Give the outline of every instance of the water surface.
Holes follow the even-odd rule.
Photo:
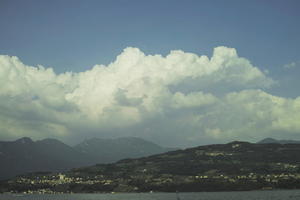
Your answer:
[[[300,190],[278,190],[276,191],[257,191],[235,192],[210,192],[188,193],[178,193],[180,194],[172,193],[139,193],[117,194],[28,194],[24,195],[20,194],[0,194],[0,200],[178,200],[176,199],[185,200],[300,200]]]

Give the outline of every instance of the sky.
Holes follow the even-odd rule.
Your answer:
[[[69,144],[75,144],[85,139],[94,137],[111,138],[133,136],[143,138],[164,146],[184,147],[241,140],[255,142],[266,137],[273,137],[279,139],[300,139],[300,38],[300,2],[296,0],[251,0],[209,0],[166,1],[126,0],[90,0],[86,1],[72,0],[0,0],[0,140],[12,140],[26,136],[34,139],[57,138]]]

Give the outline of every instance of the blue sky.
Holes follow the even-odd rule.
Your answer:
[[[65,0],[61,1],[1,0],[0,5],[1,44],[0,53],[19,56],[24,62],[33,65],[40,64],[53,67],[57,72],[70,71],[81,71],[98,63],[106,64],[113,61],[118,54],[127,46],[135,46],[150,54],[165,54],[174,49],[180,49],[190,52],[210,54],[213,47],[223,45],[236,48],[241,56],[247,57],[256,65],[269,69],[277,68],[292,61],[299,60],[300,27],[298,23],[300,18],[299,9],[300,1],[242,1],[238,0],[222,1],[136,1],[128,0],[106,1],[71,1]]]
[[[0,0],[0,7],[0,54],[15,55],[27,64],[35,66],[39,64],[48,67],[52,67],[58,73],[69,71],[79,72],[90,68],[96,64],[107,64],[113,61],[118,54],[127,46],[138,47],[148,54],[167,54],[170,50],[178,49],[199,54],[211,55],[213,47],[222,45],[236,48],[240,56],[246,57],[255,65],[263,69],[267,69],[277,79],[295,74],[282,69],[282,65],[300,61],[300,39],[299,12],[300,2],[296,0],[277,1],[261,0],[256,1],[236,0],[224,1],[220,0],[206,1],[135,1],[130,0],[102,1],[88,0],[90,1],[68,0],[59,1],[9,0]],[[287,90],[285,81],[281,86],[282,95],[295,97],[295,90],[291,88]],[[272,92],[279,94],[278,88]],[[299,75],[299,69],[295,73]]]
[[[252,65],[257,67],[275,82],[272,86],[262,88],[266,92],[279,97],[294,98],[299,97],[300,55],[300,25],[300,0],[262,0],[254,1],[242,0],[178,1],[114,0],[90,0],[86,1],[72,0],[25,0],[0,0],[0,55],[17,56],[25,65],[51,67],[58,74],[68,71],[76,72],[84,72],[92,69],[94,65],[99,64],[107,65],[115,61],[116,57],[127,47],[137,47],[146,54],[160,54],[164,56],[168,55],[171,50],[180,50],[210,57],[213,55],[213,48],[220,46],[235,48],[239,56],[247,59]]]

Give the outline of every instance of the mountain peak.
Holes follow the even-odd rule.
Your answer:
[[[56,139],[51,138],[47,138],[45,139],[37,141],[40,142],[48,144],[62,143],[62,142]]]
[[[17,140],[16,141],[16,142],[24,144],[29,144],[33,143],[32,139],[28,137],[23,137]]]
[[[273,138],[266,138],[262,140],[256,143],[264,144],[269,143],[278,143],[279,141]]]
[[[121,137],[119,138],[94,138],[86,140],[79,144],[74,147],[76,149],[80,152],[92,155],[98,163],[108,163],[117,161],[122,159],[129,158],[134,158],[152,155],[166,152],[170,150],[175,150],[162,147],[150,141],[145,140],[141,138],[135,137]]]

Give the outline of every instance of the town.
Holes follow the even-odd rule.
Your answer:
[[[259,189],[266,190],[275,189],[279,187],[292,186],[290,189],[299,188],[300,184],[300,173],[293,174],[289,173],[259,175],[259,174],[252,173],[245,175],[239,175],[235,176],[229,175],[208,175],[186,176],[173,176],[169,174],[165,174],[159,177],[149,175],[133,176],[126,179],[122,178],[109,179],[102,175],[98,175],[93,177],[84,177],[86,178],[68,176],[62,173],[57,174],[43,175],[32,178],[20,177],[14,180],[9,181],[9,184],[14,185],[14,189],[8,192],[15,193],[19,193],[21,192],[25,194],[38,193],[65,193],[82,192],[82,190],[88,192],[144,192],[167,191],[172,189],[176,185],[188,185],[195,189],[194,187],[202,185],[202,188],[197,188],[197,190],[201,191],[208,188],[205,184],[215,185],[215,187],[219,187],[220,185],[227,186],[227,188],[231,188],[236,185],[238,185],[246,190]],[[80,192],[77,190],[81,188]],[[227,190],[225,188],[220,190]],[[146,190],[147,187],[150,190]]]

